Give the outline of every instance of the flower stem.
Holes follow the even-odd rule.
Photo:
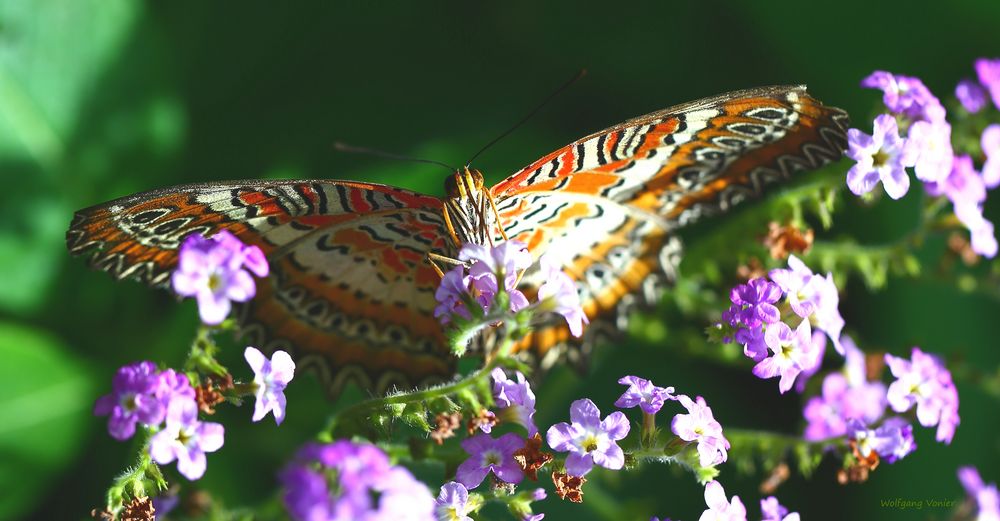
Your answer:
[[[363,401],[336,413],[331,416],[319,437],[324,441],[329,441],[335,438],[338,426],[348,420],[363,416],[373,411],[385,409],[391,405],[399,405],[432,400],[454,394],[475,386],[482,380],[489,377],[493,369],[500,365],[502,361],[506,360],[513,345],[513,339],[509,328],[504,328],[504,336],[494,356],[488,356],[483,367],[463,378],[450,384]]]

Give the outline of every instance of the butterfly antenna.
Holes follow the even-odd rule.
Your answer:
[[[439,161],[391,153],[379,150],[368,148],[355,146],[344,143],[338,141],[333,144],[335,150],[343,152],[366,155],[396,160],[432,164],[444,167],[450,172],[454,172],[458,169]]]
[[[554,98],[560,94],[577,81],[586,75],[586,69],[581,69],[576,75],[556,89],[531,111],[514,125],[480,149],[466,164],[466,169],[480,155],[485,151],[518,128],[520,126],[531,118]]]

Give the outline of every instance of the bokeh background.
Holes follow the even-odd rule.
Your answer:
[[[135,447],[109,439],[103,420],[90,415],[93,400],[108,391],[115,367],[143,358],[174,365],[182,361],[197,323],[195,305],[133,283],[117,283],[64,252],[63,235],[74,210],[138,191],[181,183],[247,178],[341,178],[382,182],[440,195],[444,171],[435,167],[338,153],[331,146],[336,140],[460,164],[582,67],[589,75],[475,162],[493,182],[570,140],[636,115],[723,91],[766,84],[807,83],[816,97],[850,111],[857,126],[867,130],[880,95],[858,88],[858,81],[876,67],[919,76],[941,97],[949,96],[958,79],[972,75],[973,58],[1000,55],[1000,3],[976,1],[928,2],[656,2],[609,4],[537,2],[326,2],[290,7],[271,2],[143,2],[132,0],[5,0],[0,3],[0,480],[0,519],[81,519],[100,503],[111,478],[129,464]],[[906,353],[913,344],[945,355],[965,367],[960,382],[962,424],[952,446],[936,444],[928,429],[918,429],[918,452],[898,464],[879,468],[865,485],[839,486],[833,478],[839,463],[827,460],[809,480],[795,475],[777,492],[783,503],[810,520],[865,519],[946,519],[950,511],[884,509],[879,500],[960,499],[957,465],[975,463],[989,482],[1000,479],[997,392],[980,376],[995,373],[1000,362],[997,288],[962,291],[940,277],[893,278],[878,292],[847,276],[841,309],[862,349]],[[707,398],[723,426],[800,433],[802,399],[794,393],[779,397],[775,382],[756,380],[745,365],[725,363],[687,347],[675,306],[666,305],[625,341],[599,348],[586,375],[559,369],[538,389],[541,426],[564,420],[571,400],[590,395],[607,411],[621,389],[614,380],[632,372]],[[289,389],[289,419],[279,430],[268,420],[251,426],[249,410],[224,409],[219,415],[229,430],[224,450],[211,456],[203,485],[227,506],[257,506],[272,498],[277,471],[299,443],[316,433],[331,409],[313,378],[302,374]],[[552,519],[647,519],[652,514],[692,520],[703,510],[702,490],[689,475],[666,466],[650,465],[629,474],[596,472],[581,506],[551,498],[537,506]],[[904,200],[868,208],[849,202],[824,237],[854,237],[866,244],[890,241],[912,228],[919,206],[918,189]],[[757,519],[760,474],[742,475],[730,463],[720,475],[728,494],[739,493]],[[694,249],[704,234],[725,245],[724,224],[710,224],[685,237]],[[721,247],[714,255],[723,281],[731,281],[738,258]],[[943,248],[931,245],[921,255],[932,269]],[[240,375],[238,343],[223,358]],[[996,200],[988,202],[987,216],[1000,218]],[[440,481],[440,469],[424,469],[422,475]]]

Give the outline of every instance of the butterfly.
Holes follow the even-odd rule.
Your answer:
[[[257,297],[235,309],[241,333],[256,347],[290,350],[300,367],[313,368],[334,396],[350,381],[379,394],[446,381],[454,376],[457,362],[446,346],[444,327],[433,317],[439,274],[427,256],[454,258],[462,242],[486,243],[509,239],[524,242],[535,259],[548,253],[575,282],[591,326],[581,339],[573,338],[561,318],[542,323],[515,347],[543,366],[584,357],[598,334],[623,327],[632,306],[656,301],[676,271],[681,252],[676,231],[704,217],[719,214],[762,193],[766,186],[841,158],[846,145],[847,114],[809,97],[804,86],[772,86],[732,92],[684,104],[635,118],[585,137],[544,156],[494,186],[486,188],[481,172],[465,167],[446,179],[445,199],[384,185],[336,180],[231,181],[179,186],[131,195],[76,212],[66,236],[69,251],[119,279],[134,278],[156,287],[167,287],[183,239],[194,232],[208,237],[223,229],[262,249],[271,264],[271,275],[258,283]],[[538,270],[526,272],[520,285],[530,297],[542,283]]]

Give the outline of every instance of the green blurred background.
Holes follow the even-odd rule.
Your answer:
[[[1000,3],[977,1],[912,3],[854,2],[661,2],[606,4],[522,2],[324,2],[290,8],[271,2],[141,2],[133,0],[2,0],[0,4],[0,405],[0,519],[79,519],[102,502],[104,488],[129,462],[135,448],[107,436],[104,419],[90,416],[93,400],[108,391],[115,367],[140,359],[180,364],[197,324],[195,306],[133,283],[118,283],[66,255],[62,237],[74,210],[134,192],[175,184],[241,178],[334,178],[371,180],[440,195],[444,172],[436,167],[341,154],[331,148],[336,140],[460,164],[582,67],[588,76],[476,161],[493,182],[573,139],[639,114],[732,89],[779,83],[807,83],[815,97],[850,110],[858,127],[868,130],[878,94],[858,88],[858,81],[876,67],[921,76],[938,96],[947,97],[978,56],[1000,56]],[[599,349],[587,376],[560,369],[538,389],[541,426],[564,420],[570,400],[590,395],[607,411],[620,389],[615,379],[634,372],[706,397],[724,426],[801,433],[801,398],[793,393],[778,397],[775,382],[756,380],[747,369],[688,354],[671,321],[653,319],[631,340]],[[777,492],[783,503],[810,520],[863,519],[946,519],[947,510],[901,511],[879,507],[879,499],[958,499],[962,494],[954,473],[958,464],[977,464],[988,482],[1000,479],[998,402],[979,386],[960,381],[962,424],[951,447],[934,443],[929,429],[918,429],[919,451],[899,464],[881,467],[864,486],[835,484],[836,463],[828,460],[809,481],[795,476]],[[853,276],[845,287],[841,309],[861,348],[905,353],[915,344],[991,373],[1000,363],[997,299],[962,293],[930,278],[890,280],[886,290],[873,292]],[[276,472],[298,444],[321,428],[329,408],[312,376],[299,376],[290,388],[288,421],[279,430],[269,420],[250,426],[250,411],[225,409],[218,414],[229,430],[224,450],[211,456],[203,485],[229,506],[259,504],[274,489]],[[694,520],[704,507],[699,484],[675,469],[654,464],[629,474],[595,473],[582,506],[550,499],[538,506],[553,519],[647,519],[651,514]],[[912,227],[920,199],[915,189],[903,202],[844,209],[830,235],[888,241]],[[757,519],[760,475],[743,475],[725,464],[720,478],[729,494],[739,493]],[[236,348],[223,358],[239,376],[244,369]],[[719,270],[731,274],[735,259],[719,259]],[[988,202],[987,215],[997,222],[999,204]],[[440,481],[440,472],[425,468],[422,475]]]

